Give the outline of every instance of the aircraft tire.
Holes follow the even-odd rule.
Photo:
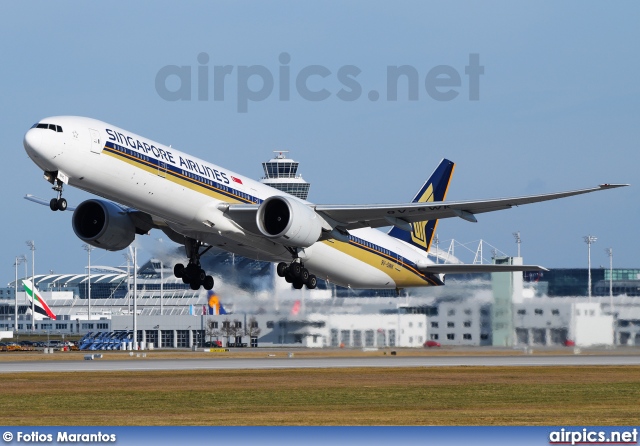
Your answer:
[[[293,283],[294,279],[294,278],[291,272],[287,272],[287,273],[284,278],[287,283]]]
[[[202,269],[200,269],[197,275],[198,281],[202,283],[204,283],[205,280],[207,276],[205,271]]]
[[[296,289],[302,289],[302,288],[304,284],[301,280],[297,279],[293,281],[293,287]]]
[[[315,275],[311,274],[311,276],[310,274],[306,283],[308,289],[315,289],[317,285],[317,279]]]
[[[58,209],[58,201],[56,198],[52,198],[50,201],[50,209],[53,211],[57,211]]]
[[[183,283],[187,284],[191,282],[190,278],[186,275],[185,275],[181,278],[183,282]]]
[[[309,272],[306,268],[302,268],[301,271],[300,277],[303,282],[303,283],[307,283],[308,280],[310,276]]]
[[[177,263],[174,267],[173,272],[174,270],[174,276],[177,278],[182,278],[184,275],[185,268],[183,264],[181,263]]]
[[[298,262],[293,262],[290,266],[290,268],[289,268],[293,276],[297,278],[301,276],[302,267],[300,263]]]
[[[208,275],[207,275],[203,283],[204,288],[208,291],[213,289],[214,285],[214,280],[212,276]]]
[[[192,280],[190,283],[190,288],[195,291],[199,289],[201,285],[201,282],[197,280]]]
[[[61,211],[65,211],[67,208],[68,207],[67,200],[63,198],[61,198],[57,200],[57,209]]]
[[[279,277],[285,277],[286,274],[288,269],[288,265],[284,262],[280,262],[277,266],[277,273]]]

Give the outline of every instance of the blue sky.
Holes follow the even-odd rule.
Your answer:
[[[447,199],[454,200],[502,197],[587,187],[606,182],[631,183],[631,187],[479,216],[477,225],[456,219],[443,220],[438,227],[439,239],[465,242],[482,239],[510,254],[515,254],[514,231],[521,231],[524,261],[551,267],[584,267],[588,258],[582,237],[588,233],[599,237],[591,252],[594,266],[609,264],[604,248],[613,247],[615,267],[640,267],[639,244],[632,231],[640,216],[637,197],[640,131],[640,5],[636,2],[369,2],[314,2],[277,1],[266,3],[242,2],[19,2],[5,6],[0,22],[2,113],[0,139],[5,166],[4,173],[2,252],[5,267],[0,270],[5,283],[13,280],[13,259],[20,254],[30,255],[25,240],[36,241],[36,272],[79,272],[86,264],[86,253],[70,227],[71,213],[55,213],[22,199],[27,192],[49,199],[53,193],[22,148],[22,135],[33,123],[46,116],[68,114],[101,119],[256,179],[262,175],[261,164],[276,150],[288,150],[301,164],[301,174],[312,183],[309,200],[319,203],[379,203],[409,201],[443,156],[458,163]],[[156,74],[167,65],[192,67],[192,100],[167,101],[156,90]],[[274,76],[274,91],[262,101],[248,102],[246,114],[238,112],[238,98],[242,96],[241,67],[260,66]],[[428,95],[425,85],[429,71],[444,64],[460,74],[457,98],[439,102]],[[386,100],[387,66],[410,65],[419,76],[418,100],[408,100],[406,83],[400,82],[397,102]],[[324,67],[331,74],[308,78],[309,90],[325,89],[331,94],[324,101],[307,101],[294,86],[298,74],[313,64]],[[338,72],[344,66],[356,66],[362,94],[354,101],[340,100]],[[479,101],[469,100],[469,76],[464,74],[471,54],[477,54],[485,72],[479,78]],[[213,101],[215,65],[234,67],[225,82],[225,100]],[[197,71],[200,66],[208,67],[209,100],[198,101]],[[92,264],[122,264],[122,254],[93,251]],[[283,65],[290,71],[290,100],[279,100],[280,70]],[[161,232],[140,239],[142,257],[148,256]],[[90,196],[67,188],[64,195],[75,205]],[[257,91],[263,86],[255,76],[246,86]],[[180,85],[175,76],[165,82],[173,90]],[[200,52],[210,56],[207,64],[197,62]],[[290,55],[289,64],[280,64],[281,53]],[[369,99],[371,89],[380,93],[377,102]]]

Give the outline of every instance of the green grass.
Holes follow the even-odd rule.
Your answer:
[[[457,367],[453,368],[256,370],[163,372],[0,374],[0,405],[6,425],[105,425],[450,425],[559,425],[631,425],[640,422],[640,367]]]

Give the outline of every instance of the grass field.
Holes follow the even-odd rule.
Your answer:
[[[608,367],[472,367],[381,369],[319,369],[104,373],[100,372],[0,374],[0,404],[4,424],[9,425],[537,425],[636,425],[640,423],[640,367]]]

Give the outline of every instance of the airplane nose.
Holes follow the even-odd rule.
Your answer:
[[[36,157],[41,156],[42,142],[42,131],[39,129],[31,129],[26,132],[24,137],[23,144],[25,149],[30,157]]]

